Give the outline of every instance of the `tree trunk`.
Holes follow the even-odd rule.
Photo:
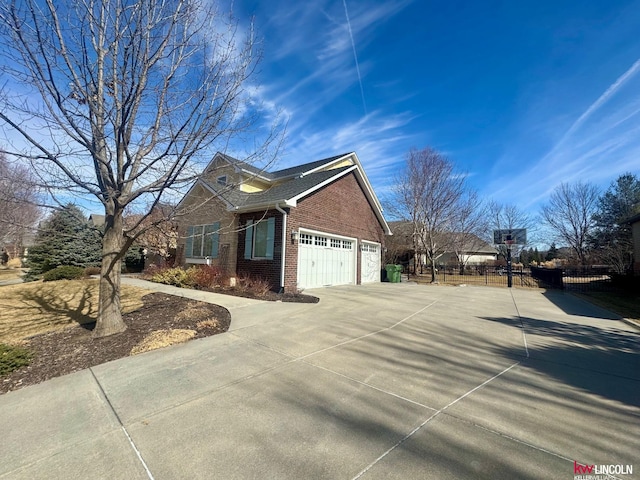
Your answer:
[[[435,260],[435,256],[432,249],[429,252],[430,263],[431,277],[431,283],[435,284],[439,283],[437,279],[437,274]]]
[[[121,252],[123,241],[123,224],[122,211],[117,211],[109,215],[107,211],[103,241],[103,253],[100,277],[98,315],[96,326],[93,332],[94,338],[100,338],[125,331],[127,327],[122,318],[120,298],[121,270],[122,257]]]

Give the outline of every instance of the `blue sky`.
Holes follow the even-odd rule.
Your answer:
[[[380,198],[385,196],[410,147],[432,146],[445,154],[463,171],[482,196],[535,212],[559,182],[590,181],[604,189],[623,172],[640,173],[640,1],[437,1],[391,1],[382,3],[368,0],[325,1],[243,0],[234,4],[234,10],[242,24],[253,15],[264,53],[258,73],[249,88],[267,116],[280,108],[288,120],[288,132],[278,168],[355,150]]]

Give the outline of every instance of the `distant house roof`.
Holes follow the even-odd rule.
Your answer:
[[[625,223],[633,224],[639,222],[640,222],[640,213],[639,213],[634,216],[628,219]]]
[[[92,223],[94,227],[100,227],[104,226],[105,222],[105,215],[97,214],[91,214],[89,217],[89,222],[91,222]]]
[[[497,252],[493,246],[476,235],[471,233],[451,232],[442,232],[435,235],[436,241],[442,245],[450,245],[455,243],[463,253],[489,254],[496,254]],[[406,246],[408,249],[413,248],[413,243],[411,239],[413,232],[413,227],[411,222],[407,221],[393,221],[388,223],[392,231],[397,237],[406,239]]]
[[[381,205],[370,184],[355,152],[351,152],[271,172],[264,171],[227,155],[218,153],[212,162],[217,158],[232,164],[236,170],[245,172],[260,178],[267,184],[267,188],[262,191],[252,193],[244,192],[239,189],[209,181],[202,177],[195,183],[203,186],[225,202],[229,210],[236,211],[253,211],[278,206],[285,207],[295,207],[298,201],[334,181],[353,172],[364,193],[371,205],[386,234],[392,234],[389,226],[384,218]],[[340,162],[351,160],[350,164],[342,166]]]

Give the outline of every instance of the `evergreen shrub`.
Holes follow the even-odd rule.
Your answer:
[[[22,347],[3,344],[0,344],[0,376],[8,374],[20,368],[29,364],[32,357],[32,354],[26,349]]]
[[[65,279],[70,280],[83,278],[85,275],[85,269],[81,267],[75,266],[70,266],[66,265],[57,267],[44,273],[43,277],[43,281],[53,281]]]

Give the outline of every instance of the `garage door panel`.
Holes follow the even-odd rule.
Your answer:
[[[304,232],[300,234],[298,246],[298,288],[310,288],[324,286],[354,283],[355,277],[355,241],[332,236],[328,234]]]
[[[381,261],[381,248],[380,244],[367,242],[363,242],[361,246],[361,283],[371,283],[380,281]]]

